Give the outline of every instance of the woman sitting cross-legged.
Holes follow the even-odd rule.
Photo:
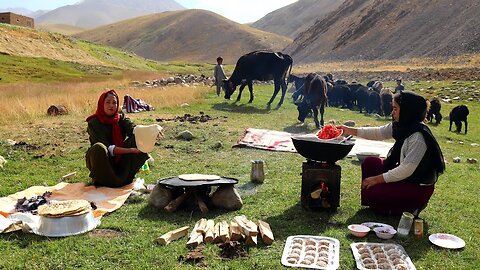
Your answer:
[[[93,180],[94,184],[98,186],[119,187],[132,183],[135,175],[144,163],[149,159],[149,155],[140,151],[136,146],[133,130],[135,125],[127,118],[123,114],[119,114],[119,101],[117,93],[113,90],[109,90],[102,93],[99,98],[97,108],[95,113],[87,118],[88,126],[87,130],[91,146],[86,153],[86,165],[90,172],[90,176]]]
[[[423,123],[427,112],[427,102],[423,97],[410,91],[402,91],[393,96],[393,112],[392,110],[393,123],[378,127],[355,128],[344,126],[338,127],[344,130],[344,135],[353,135],[372,140],[384,140],[394,138],[395,142],[386,159],[371,157],[366,158],[362,164],[361,204],[369,207],[376,213],[398,215],[405,211],[418,215],[420,211],[424,209],[433,193],[435,184],[439,175],[445,171],[445,164],[441,149],[429,128]]]

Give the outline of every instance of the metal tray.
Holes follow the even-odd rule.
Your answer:
[[[357,268],[361,270],[368,269],[385,269],[408,270],[417,270],[405,250],[401,245],[389,243],[388,244],[380,243],[372,243],[362,242],[360,243],[353,243],[350,245],[355,259]]]
[[[158,184],[168,187],[190,187],[211,186],[215,186],[232,184],[236,184],[238,183],[238,179],[231,178],[225,177],[219,177],[221,178],[217,180],[199,181],[186,181],[181,179],[176,176],[177,177],[171,177],[158,180]]]
[[[334,270],[339,268],[339,257],[340,243],[338,239],[321,236],[297,235],[288,237],[284,249],[281,262],[284,266],[317,269]]]

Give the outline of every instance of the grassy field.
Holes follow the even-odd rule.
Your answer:
[[[248,249],[249,258],[230,260],[221,259],[217,245],[207,245],[204,251],[205,261],[210,269],[283,269],[280,261],[286,238],[293,234],[319,235],[337,238],[341,242],[340,269],[356,269],[350,246],[350,242],[383,242],[373,235],[363,239],[354,238],[348,233],[347,224],[375,221],[397,226],[399,218],[375,215],[360,205],[360,165],[355,159],[347,158],[337,163],[342,166],[341,201],[337,213],[305,211],[300,205],[301,163],[304,159],[299,154],[246,149],[231,148],[246,128],[250,127],[297,132],[315,132],[313,120],[307,119],[308,126],[299,126],[296,120],[296,108],[288,99],[280,109],[267,110],[265,104],[271,95],[273,86],[256,86],[256,95],[253,104],[247,104],[248,96],[237,104],[215,96],[213,88],[197,90],[204,94],[202,99],[189,101],[189,106],[168,105],[162,107],[159,99],[155,101],[156,111],[129,115],[138,124],[155,123],[157,118],[166,118],[188,114],[197,115],[202,111],[216,119],[205,123],[162,122],[166,136],[152,154],[155,160],[148,173],[138,173],[148,183],[154,183],[159,179],[185,173],[208,173],[237,178],[244,203],[242,210],[231,212],[212,210],[204,216],[218,221],[231,220],[234,216],[242,214],[253,220],[262,219],[270,223],[276,239],[272,246],[259,245]],[[157,237],[170,230],[186,225],[192,225],[203,216],[199,211],[179,211],[169,214],[150,208],[146,199],[127,204],[102,219],[101,229],[112,229],[122,232],[121,236],[102,238],[88,234],[56,239],[51,239],[20,232],[0,235],[1,269],[195,269],[193,265],[184,262],[178,258],[187,254],[185,237],[164,247],[154,243]],[[448,132],[448,120],[437,126],[430,126],[440,144],[448,163],[446,173],[441,176],[429,205],[421,215],[425,222],[425,237],[417,241],[412,235],[406,240],[392,239],[397,243],[402,244],[418,269],[480,269],[480,231],[477,218],[480,214],[478,197],[480,172],[478,164],[466,164],[466,158],[480,159],[479,148],[470,145],[479,142],[480,110],[479,102],[466,102],[470,109],[468,135]],[[71,182],[89,182],[88,171],[85,167],[84,156],[88,143],[84,118],[88,115],[88,111],[67,116],[52,118],[37,116],[25,122],[5,122],[0,128],[0,155],[9,160],[0,172],[0,198],[35,185],[54,185],[60,181],[62,175],[76,170],[77,175]],[[356,120],[357,126],[385,124],[385,120],[334,108],[327,108],[325,118],[339,121]],[[438,248],[429,243],[428,235],[435,233],[452,233],[464,239],[467,245],[462,251],[452,251]],[[252,159],[264,159],[267,164],[267,176],[264,184],[252,187],[249,178]],[[176,140],[176,133],[189,129],[196,137],[190,142]],[[26,146],[7,146],[5,139],[26,142]],[[442,112],[445,116],[458,101],[451,104],[443,104]],[[426,81],[410,87],[418,91],[429,86]],[[462,163],[453,163],[452,159],[457,156],[462,158]],[[212,147],[219,141],[224,146],[218,150]],[[149,94],[144,92],[142,98],[149,102]],[[454,87],[448,82],[439,82],[446,87]]]

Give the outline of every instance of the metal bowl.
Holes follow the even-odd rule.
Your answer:
[[[339,160],[345,157],[350,152],[354,145],[353,141],[348,141],[340,143],[342,137],[337,138],[332,140],[321,140],[316,137],[316,135],[301,135],[297,136],[293,136],[292,139],[295,148],[299,154],[308,159],[324,162],[330,163],[334,163]]]

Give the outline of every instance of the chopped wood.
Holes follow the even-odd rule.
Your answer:
[[[258,226],[262,239],[262,240],[265,245],[270,245],[273,243],[274,239],[273,232],[272,232],[269,224],[263,221],[259,220],[258,221]]]
[[[184,193],[170,202],[169,203],[168,205],[164,207],[164,210],[167,212],[171,213],[175,211],[191,193],[191,191],[189,191]]]
[[[198,225],[197,232],[200,233],[205,234],[207,230],[207,220],[205,218],[201,218],[198,222],[199,222],[199,227]]]
[[[214,233],[214,242],[217,243],[222,243],[229,242],[230,240],[228,224],[225,220],[221,222],[215,224]]]
[[[319,188],[310,193],[311,198],[314,199],[319,199],[321,196],[321,194],[323,190],[322,188]]]
[[[188,233],[189,226],[185,226],[168,232],[157,238],[157,242],[161,245],[166,245],[170,243],[170,242],[178,239],[182,237],[187,235]]]
[[[206,204],[202,199],[201,196],[196,193],[195,194],[195,199],[198,206],[201,212],[204,214],[208,213],[209,210]]]
[[[200,225],[200,219],[195,225],[190,235],[190,237],[187,243],[187,247],[192,248],[194,248],[203,242],[203,236],[202,234],[197,232],[198,229]]]
[[[205,233],[204,242],[207,243],[213,243],[214,241],[214,230],[215,224],[214,220],[210,219],[207,222],[207,229]]]
[[[255,236],[249,235],[251,236],[247,236],[245,242],[248,246],[256,246],[257,244],[257,235],[253,235]]]
[[[242,239],[243,237],[242,232],[240,227],[235,221],[231,221],[230,224],[229,228],[230,238],[231,241],[238,241]]]
[[[234,219],[238,224],[241,228],[244,235],[247,236],[254,236],[258,234],[257,229],[258,231],[257,225],[253,222],[249,220],[243,215],[242,216],[238,216],[234,217]]]

